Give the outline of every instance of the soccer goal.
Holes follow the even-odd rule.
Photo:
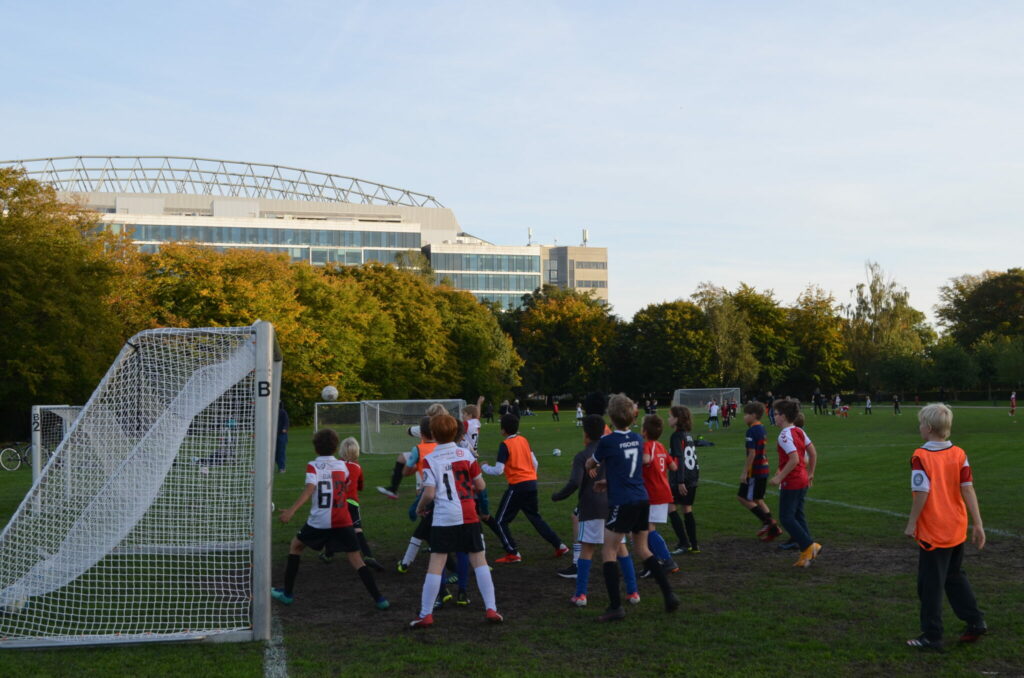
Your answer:
[[[672,405],[683,405],[693,410],[701,411],[706,410],[709,402],[714,399],[719,405],[734,399],[737,404],[741,403],[741,390],[737,388],[701,388],[697,389],[678,389],[673,393]]]
[[[31,434],[32,456],[31,463],[32,467],[33,481],[37,480],[43,467],[55,451],[68,432],[81,411],[82,406],[58,405],[38,405],[32,407],[31,416]]]
[[[325,427],[334,429],[342,439],[350,436],[362,439],[361,422],[361,414],[362,404],[357,401],[346,402],[332,401],[315,402],[314,415],[314,431]]]
[[[271,467],[281,363],[272,325],[260,321],[247,328],[149,329],[128,340],[0,536],[0,647],[18,647],[171,641],[245,641],[269,638]]]
[[[381,453],[396,453],[410,449],[415,441],[411,440],[407,432],[410,426],[419,424],[427,409],[433,403],[441,403],[455,418],[460,418],[462,409],[467,402],[460,399],[442,399],[440,400],[374,400],[361,402],[361,451],[368,454]]]

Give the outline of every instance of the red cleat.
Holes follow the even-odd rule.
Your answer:
[[[502,564],[513,563],[517,563],[522,561],[522,557],[517,553],[512,554],[507,554],[507,555],[497,559],[493,562]]]
[[[429,614],[424,617],[419,618],[410,622],[409,627],[412,629],[426,628],[432,626],[434,622],[432,615],[433,614]]]
[[[555,549],[554,558],[558,558],[569,553],[570,549],[566,545],[562,544],[557,548]]]
[[[495,610],[491,609],[487,609],[485,614],[485,618],[487,622],[492,623],[502,623],[504,620],[502,615]]]

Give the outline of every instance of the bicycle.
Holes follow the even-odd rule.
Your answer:
[[[11,446],[0,450],[0,465],[4,470],[13,472],[19,469],[22,465],[31,466],[32,452],[32,447],[31,443],[16,443]]]

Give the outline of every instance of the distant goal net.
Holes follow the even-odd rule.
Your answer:
[[[696,412],[706,412],[712,399],[720,405],[733,401],[740,405],[741,401],[741,390],[737,388],[700,388],[696,389],[678,389],[673,393],[672,405],[683,405]]]
[[[361,402],[361,451],[369,454],[382,453],[394,453],[409,450],[416,441],[410,438],[407,431],[409,427],[420,423],[428,407],[434,403],[441,403],[451,415],[459,419],[466,402],[460,399],[442,399],[438,400],[377,400]]]
[[[269,638],[269,577],[271,457],[281,366],[271,324],[259,321],[251,327],[147,330],[129,340],[58,446],[48,464],[0,535],[0,647],[129,643],[168,640],[251,640]]]
[[[38,405],[32,407],[31,417],[32,471],[34,481],[38,478],[44,466],[70,430],[72,425],[83,408],[79,406],[61,405]]]

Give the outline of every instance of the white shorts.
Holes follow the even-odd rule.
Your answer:
[[[579,522],[579,529],[577,541],[581,543],[594,544],[603,544],[604,540],[604,521],[600,519],[594,519]]]
[[[651,505],[649,508],[649,523],[668,523],[668,511],[670,504],[661,504]]]

